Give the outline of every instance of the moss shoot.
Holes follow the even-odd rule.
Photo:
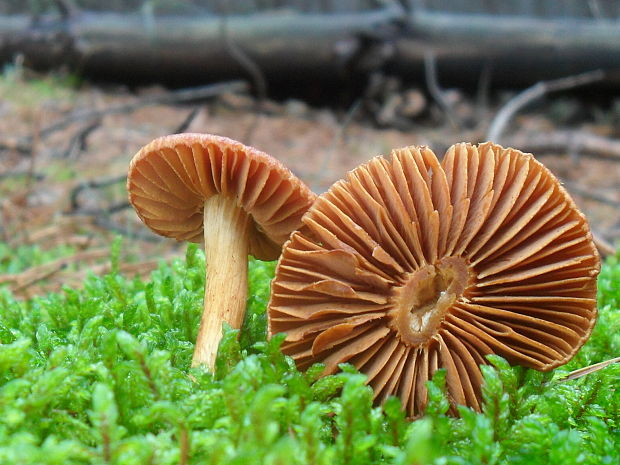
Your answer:
[[[62,292],[20,302],[0,286],[0,464],[378,464],[581,464],[620,463],[620,363],[575,380],[559,381],[569,371],[620,355],[620,264],[617,256],[606,261],[599,279],[599,319],[590,340],[569,364],[548,374],[509,365],[499,357],[490,357],[492,365],[484,367],[484,412],[460,408],[460,419],[445,415],[449,406],[444,393],[445,375],[441,370],[429,384],[430,401],[425,417],[413,422],[406,421],[398,400],[392,397],[383,407],[373,406],[371,389],[364,384],[364,376],[346,365],[339,374],[319,379],[320,365],[302,373],[280,351],[281,337],[266,341],[265,307],[275,263],[250,262],[248,313],[239,339],[235,331],[225,328],[214,375],[189,367],[203,303],[204,255],[191,244],[184,259],[161,264],[148,281],[130,280],[115,271],[102,277],[91,275],[80,289],[65,288]],[[1,253],[0,272],[12,272],[52,258],[33,248],[16,254]],[[118,263],[118,249],[110,259]]]

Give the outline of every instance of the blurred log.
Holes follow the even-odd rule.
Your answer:
[[[432,11],[421,8],[413,8],[407,20],[407,31],[400,35],[395,44],[394,71],[402,76],[420,79],[423,75],[423,62],[425,53],[432,52],[435,58],[439,77],[444,86],[457,85],[476,85],[484,69],[489,67],[493,86],[527,87],[541,80],[554,79],[595,69],[616,70],[620,61],[620,30],[616,21],[579,17],[562,16],[559,12],[557,17],[539,17],[529,14],[498,14],[478,13],[474,14]],[[620,75],[608,75],[609,80],[616,85],[620,82]],[[512,2],[502,2],[503,6]]]
[[[388,26],[399,17],[401,9],[388,8],[358,12],[329,14],[316,13],[302,14],[287,10],[247,15],[225,16],[226,38],[222,32],[224,16],[206,14],[199,16],[154,16],[146,14],[126,14],[83,12],[67,17],[45,17],[34,23],[27,15],[0,16],[0,62],[8,62],[17,54],[23,54],[25,63],[36,69],[48,69],[54,66],[68,65],[82,73],[103,78],[128,79],[142,81],[169,80],[181,82],[213,80],[245,75],[244,69],[231,52],[227,41],[232,41],[248,55],[267,76],[289,79],[327,77],[343,72],[343,66],[351,60],[359,49],[361,36],[374,34],[383,26]]]
[[[16,54],[23,54],[28,65],[40,70],[67,64],[82,74],[101,78],[140,81],[163,81],[181,83],[210,81],[244,76],[247,72],[231,52],[230,40],[255,63],[269,80],[290,81],[331,80],[383,68],[407,78],[420,79],[424,77],[424,55],[430,53],[435,57],[439,77],[443,85],[466,84],[475,85],[484,69],[490,69],[493,85],[521,86],[596,69],[615,69],[620,61],[620,29],[614,20],[579,17],[541,17],[512,14],[475,14],[435,11],[412,7],[406,12],[395,2],[384,2],[388,6],[371,10],[302,13],[293,9],[275,9],[249,14],[226,15],[226,37],[222,35],[223,16],[207,13],[191,16],[158,16],[146,12],[125,14],[82,11],[66,15],[44,16],[34,20],[25,15],[0,16],[0,63],[11,61]],[[619,74],[608,77],[615,85],[620,82]]]

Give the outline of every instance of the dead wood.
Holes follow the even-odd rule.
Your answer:
[[[188,114],[178,126],[171,133],[175,134],[180,133],[186,132],[200,112],[202,108],[198,107],[194,107]]]
[[[247,82],[238,80],[236,81],[222,82],[203,86],[181,89],[141,98],[133,102],[125,104],[99,109],[87,110],[76,112],[65,118],[51,125],[41,129],[41,136],[46,136],[56,131],[63,129],[76,122],[103,117],[104,115],[130,113],[146,106],[161,105],[169,105],[194,102],[214,97],[229,92],[244,92],[248,90]]]
[[[98,127],[98,121],[106,115],[131,113],[146,106],[184,104],[198,102],[223,94],[231,92],[246,92],[249,88],[246,81],[236,80],[176,90],[140,98],[129,103],[102,108],[77,111],[72,113],[64,118],[41,129],[37,133],[37,137],[43,138],[77,123],[86,121],[87,123],[76,135],[76,140],[72,140],[69,148],[63,153],[68,154],[74,153],[73,145],[76,143],[81,144],[85,143],[85,139],[92,131]],[[0,150],[13,150],[23,153],[31,153],[34,139],[31,135],[19,139],[11,138],[0,142]]]
[[[397,75],[421,77],[424,53],[431,49],[437,58],[437,66],[442,83],[446,86],[476,85],[484,68],[491,65],[492,85],[512,88],[530,86],[541,80],[555,79],[596,69],[616,69],[620,55],[620,32],[614,21],[599,21],[589,18],[569,20],[565,17],[556,17],[538,14],[511,15],[498,12],[492,14],[487,5],[485,12],[469,13],[451,12],[447,10],[461,8],[445,2],[442,8],[412,7],[406,25],[408,33],[400,34],[396,40],[396,53],[392,68]],[[615,73],[610,78],[616,85],[618,77]],[[410,5],[430,2],[411,2]],[[485,2],[468,2],[481,5]]]
[[[620,207],[620,202],[617,200],[608,197],[597,192],[582,186],[574,182],[566,180],[563,180],[562,182],[570,192],[580,196],[586,199],[595,201],[600,203],[606,205],[617,208]]]
[[[573,371],[564,377],[557,381],[567,381],[577,379],[605,368],[610,365],[616,363],[620,363],[620,356],[615,358],[611,359],[598,363],[582,368]]]
[[[457,116],[452,107],[444,95],[444,93],[439,84],[436,66],[436,58],[433,52],[427,51],[424,56],[424,61],[426,82],[429,92],[446,116],[455,129],[459,129],[463,128],[463,124]]]
[[[67,267],[68,265],[83,262],[89,262],[109,256],[109,249],[96,249],[94,250],[83,251],[70,256],[60,258],[48,263],[30,268],[20,273],[0,275],[0,284],[10,283],[14,283],[16,288],[23,288],[29,285],[46,278],[55,273]]]
[[[101,118],[96,118],[79,128],[75,134],[70,139],[67,148],[61,157],[68,159],[76,159],[81,153],[87,149],[87,140],[91,133],[92,133],[101,126]]]
[[[79,197],[82,192],[92,190],[105,188],[120,183],[126,183],[127,175],[123,174],[121,175],[113,176],[100,179],[93,179],[79,183],[69,192],[70,209],[70,213],[77,214],[88,214],[81,207],[79,203]]]
[[[500,142],[502,134],[506,126],[516,113],[528,105],[550,93],[574,88],[601,81],[605,78],[605,73],[601,70],[596,70],[576,75],[548,81],[541,81],[521,92],[507,102],[498,112],[489,127],[486,138],[488,141]]]
[[[130,227],[119,224],[104,217],[96,217],[92,219],[92,225],[97,227],[105,231],[112,232],[131,239],[135,239],[153,243],[162,243],[165,239],[148,231],[145,231],[143,227]]]
[[[132,79],[152,82],[163,79],[179,81],[217,80],[241,76],[248,72],[250,60],[256,65],[251,73],[256,78],[255,70],[259,69],[272,77],[286,76],[293,72],[300,77],[312,78],[333,76],[342,72],[342,65],[352,57],[348,54],[340,58],[338,51],[344,49],[356,51],[360,48],[360,36],[373,34],[403,17],[403,9],[388,6],[370,10],[335,13],[300,13],[292,9],[246,15],[238,14],[225,15],[225,37],[222,30],[222,15],[206,13],[190,16],[155,16],[147,12],[122,14],[85,11],[63,17],[44,16],[35,21],[27,15],[0,16],[0,62],[9,62],[18,54],[23,54],[26,64],[37,69],[47,69],[64,65],[80,70],[81,73],[101,76],[125,76]]]
[[[112,269],[110,262],[97,265],[75,271],[70,271],[64,268],[50,268],[50,272],[46,276],[40,275],[36,279],[16,285],[9,285],[10,290],[16,297],[27,299],[37,295],[41,295],[52,292],[59,292],[65,286],[80,287],[89,274],[102,275],[109,273]],[[119,263],[118,272],[130,278],[137,277],[144,277],[157,268],[159,262],[154,260],[136,263]]]
[[[503,139],[504,145],[515,147],[523,151],[531,152],[539,156],[552,153],[559,154],[578,153],[579,156],[610,160],[620,163],[620,140],[601,136],[581,130],[556,130],[548,132],[537,132],[523,131]]]
[[[593,241],[602,257],[605,258],[616,254],[616,248],[608,241],[599,234],[593,231]]]

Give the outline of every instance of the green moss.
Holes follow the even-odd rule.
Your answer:
[[[16,301],[5,288],[0,295],[0,464],[203,464],[427,464],[511,463],[518,464],[620,464],[620,365],[615,365],[572,382],[557,381],[565,371],[620,355],[620,264],[613,258],[605,264],[600,280],[600,317],[591,339],[570,364],[548,375],[509,365],[501,358],[492,356],[493,367],[485,367],[484,412],[479,414],[461,407],[459,420],[447,416],[443,371],[430,383],[430,400],[427,417],[411,423],[404,420],[398,399],[390,399],[383,408],[373,406],[371,389],[364,385],[364,377],[348,366],[339,374],[317,380],[320,366],[301,374],[279,350],[282,338],[265,339],[265,310],[274,263],[250,262],[250,295],[247,316],[240,339],[234,330],[225,329],[215,376],[189,367],[201,309],[204,278],[204,255],[191,245],[184,260],[161,264],[148,282],[129,280],[115,272],[103,277],[90,276],[81,290],[72,289],[23,302]],[[4,255],[3,269],[14,271],[41,260],[40,252]]]

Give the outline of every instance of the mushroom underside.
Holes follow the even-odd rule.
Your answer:
[[[487,363],[486,355],[497,353],[513,363],[545,371],[567,362],[588,338],[596,318],[596,277],[601,266],[586,221],[555,177],[531,156],[489,143],[478,145],[460,144],[449,149],[441,164],[428,148],[395,149],[390,160],[379,157],[358,168],[318,198],[303,219],[303,226],[285,245],[276,271],[269,308],[269,334],[287,333],[282,350],[293,357],[301,369],[319,361],[326,364],[325,374],[335,372],[339,363],[349,362],[365,373],[378,401],[397,394],[410,417],[420,415],[427,402],[426,382],[439,367],[447,370],[448,394],[453,407],[458,403],[481,410],[481,364]]]

